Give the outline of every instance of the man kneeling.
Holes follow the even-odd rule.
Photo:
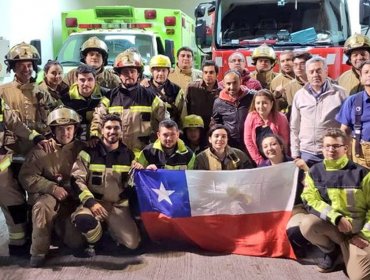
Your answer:
[[[72,185],[77,191],[80,200],[82,204],[72,215],[72,220],[76,227],[86,238],[89,245],[86,251],[90,257],[95,255],[94,245],[100,240],[103,234],[102,222],[106,224],[111,235],[114,240],[130,249],[136,249],[140,241],[140,235],[137,227],[134,221],[131,217],[128,202],[128,195],[130,188],[128,185],[129,172],[131,164],[134,159],[134,153],[121,143],[122,129],[122,125],[120,117],[114,114],[108,114],[103,117],[101,130],[102,138],[95,147],[81,151],[72,169]]]

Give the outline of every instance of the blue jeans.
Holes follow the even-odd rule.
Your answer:
[[[301,151],[301,158],[305,161],[308,166],[309,167],[310,167],[316,163],[321,162],[324,158],[322,154],[312,154],[307,152]]]

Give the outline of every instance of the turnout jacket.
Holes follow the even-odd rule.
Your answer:
[[[93,117],[93,113],[95,109],[98,105],[103,97],[106,96],[109,90],[100,86],[97,83],[90,97],[85,97],[79,94],[77,82],[70,87],[69,91],[62,95],[61,100],[63,104],[70,108],[74,109],[81,117],[81,123],[80,123],[82,130],[81,140],[86,140],[89,138],[90,126]]]
[[[334,225],[337,225],[341,216],[346,218],[352,223],[352,234],[358,234],[370,241],[370,216],[368,215],[370,208],[370,175],[367,169],[351,161],[345,155],[337,160],[325,160],[312,166],[308,174],[305,179],[305,187],[301,196],[304,204],[309,212]]]
[[[0,86],[0,96],[4,101],[17,115],[22,122],[31,129],[36,131],[41,134],[46,134],[50,132],[50,130],[46,123],[49,112],[57,106],[58,102],[47,92],[41,90],[36,83],[21,84],[16,79],[15,81]],[[23,139],[18,139],[9,129],[5,133],[5,141],[4,145],[8,146],[12,150],[19,154],[26,154],[31,149],[32,145]]]
[[[123,142],[131,151],[138,152],[144,148],[149,142],[151,136],[158,128],[159,122],[164,119],[165,109],[164,103],[156,96],[150,93],[143,87],[138,84],[128,89],[121,86],[116,88],[109,92],[107,97],[103,97],[101,101],[94,111],[90,132],[90,136],[100,136],[101,118],[108,113],[116,113],[120,115],[122,121],[123,135]]]
[[[70,184],[70,179],[72,166],[76,159],[80,151],[84,148],[84,144],[78,140],[75,140],[68,144],[64,145],[59,144],[53,139],[51,139],[54,152],[48,153],[38,147],[34,147],[27,156],[25,161],[21,168],[19,175],[19,180],[23,187],[29,193],[29,202],[32,206],[37,198],[43,194],[52,194],[56,185],[63,187],[69,192],[71,191]]]
[[[175,150],[171,155],[167,155],[163,149],[161,144],[159,140],[156,140],[154,143],[147,146],[140,153],[137,161],[141,164],[146,168],[149,164],[154,164],[160,169],[183,170],[189,170],[194,168],[195,155],[184,143],[181,139],[178,139],[177,144]]]
[[[96,204],[97,200],[101,200],[113,203],[126,204],[128,203],[128,175],[134,156],[133,152],[121,143],[117,149],[111,151],[107,151],[103,143],[99,142],[95,148],[88,148],[80,152],[72,168],[72,186],[76,191],[83,206],[89,208]]]

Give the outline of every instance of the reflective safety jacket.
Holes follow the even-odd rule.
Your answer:
[[[72,186],[76,191],[82,204],[88,208],[92,207],[96,202],[96,200],[102,200],[107,202],[118,203],[127,206],[128,192],[128,173],[130,169],[132,161],[134,160],[134,154],[123,143],[116,149],[111,151],[107,151],[103,143],[99,142],[95,148],[89,148],[81,151],[78,156],[72,168]]]
[[[95,109],[100,102],[103,97],[107,95],[109,89],[102,88],[97,84],[94,89],[90,97],[85,97],[79,94],[77,82],[70,87],[69,92],[67,92],[61,96],[61,102],[68,107],[73,109],[80,115],[82,120],[80,124],[83,131],[80,139],[84,141],[89,139],[90,124],[92,123],[93,113]]]
[[[306,207],[309,212],[334,225],[337,225],[341,216],[346,218],[352,223],[352,233],[360,235],[370,241],[370,216],[368,215],[370,208],[370,174],[367,169],[351,161],[345,156],[337,160],[326,160],[311,167],[309,173],[305,179],[305,187],[301,196]]]
[[[41,134],[46,134],[50,132],[50,130],[46,123],[49,112],[57,106],[58,102],[47,92],[42,91],[35,83],[21,84],[15,80],[14,81],[0,86],[0,97],[2,97],[4,101],[18,116],[21,121],[29,128],[36,131]],[[5,145],[8,146],[17,153],[23,155],[27,153],[32,146],[29,142],[25,142],[21,139],[17,139],[15,135],[8,130],[5,134]]]
[[[121,84],[121,80],[120,79],[112,70],[102,67],[99,72],[96,73],[96,82],[101,86],[107,88],[112,89],[120,85]],[[76,72],[77,68],[75,68],[68,72],[65,76],[63,80],[68,86],[70,86],[77,82],[77,76]]]
[[[173,153],[169,155],[165,153],[159,140],[156,140],[154,143],[147,146],[142,150],[139,156],[137,161],[141,164],[146,168],[149,164],[154,164],[160,169],[183,170],[190,170],[194,168],[195,156],[193,152],[187,147],[181,139],[177,140],[177,145]]]
[[[157,131],[159,123],[164,119],[165,111],[165,105],[158,97],[150,93],[143,87],[139,85],[136,85],[129,89],[122,87],[118,87],[109,92],[108,96],[103,98],[93,114],[93,120],[91,125],[90,136],[100,136],[101,122],[101,118],[108,113],[116,113],[120,115],[122,121],[123,135],[123,143],[131,150],[135,152],[140,152],[149,142],[151,136]]]
[[[68,144],[64,145],[58,144],[53,138],[51,141],[54,151],[49,153],[45,152],[44,150],[37,147],[33,148],[27,156],[25,161],[21,168],[19,175],[19,180],[23,187],[29,193],[29,202],[32,206],[37,198],[43,194],[52,194],[56,185],[63,187],[69,192],[71,191],[70,184],[70,179],[72,166],[76,159],[79,153],[85,146],[81,141],[75,140]]]

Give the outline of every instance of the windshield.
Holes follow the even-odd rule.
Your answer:
[[[149,35],[143,34],[123,34],[119,33],[103,34],[94,34],[91,33],[87,34],[79,34],[70,36],[63,45],[58,55],[57,59],[62,65],[67,66],[77,66],[80,62],[80,47],[89,37],[96,36],[107,44],[109,50],[108,65],[112,65],[117,55],[127,49],[131,47],[137,48],[146,64],[154,54],[153,43],[153,37]]]
[[[260,1],[246,0],[242,1],[238,0],[220,0],[217,8],[216,31],[216,44],[220,47],[226,46],[229,47],[235,45],[236,47],[252,45],[259,45],[264,42],[277,45],[307,45],[324,44],[333,45],[342,44],[350,34],[348,16],[345,3],[345,0],[258,0]]]

